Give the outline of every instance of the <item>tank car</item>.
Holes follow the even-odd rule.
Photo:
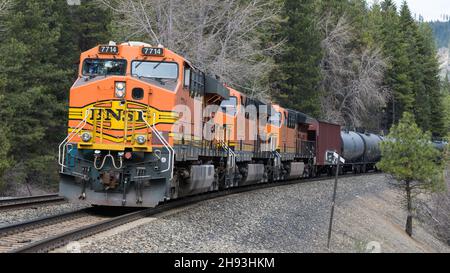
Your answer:
[[[360,133],[352,131],[342,131],[341,134],[342,146],[342,150],[341,152],[346,161],[344,168],[345,172],[350,170],[356,173],[365,172],[370,171],[368,170],[376,169],[375,165],[381,158],[381,154],[380,143],[384,140],[381,136],[369,133]]]

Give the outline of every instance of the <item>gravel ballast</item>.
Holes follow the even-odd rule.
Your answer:
[[[80,241],[82,252],[229,252],[365,252],[368,244],[381,246],[381,252],[450,252],[450,248],[437,239],[416,221],[413,239],[409,238],[403,230],[406,214],[401,205],[401,192],[391,186],[383,173],[367,176],[341,179],[339,183],[331,250],[326,247],[332,193],[334,180],[307,182],[299,184],[266,189],[229,196],[202,202],[137,224],[121,227],[119,232],[101,235]]]

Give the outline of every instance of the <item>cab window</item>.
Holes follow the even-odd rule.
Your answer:
[[[85,76],[106,76],[110,75],[119,76],[125,76],[126,72],[127,61],[120,59],[85,59],[83,63],[82,74]]]
[[[132,76],[160,87],[174,91],[176,87],[178,78],[178,63],[168,62],[142,61],[132,61],[131,72]]]

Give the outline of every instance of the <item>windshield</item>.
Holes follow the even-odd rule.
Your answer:
[[[131,72],[133,77],[137,77],[144,80],[168,89],[173,90],[175,89],[178,77],[178,66],[176,63],[166,62],[137,61],[136,61],[132,61],[132,70]]]
[[[116,59],[118,60],[98,59],[86,59],[83,64],[83,75],[89,76],[108,75],[115,75],[124,76],[126,73],[126,69],[127,61],[123,60]]]

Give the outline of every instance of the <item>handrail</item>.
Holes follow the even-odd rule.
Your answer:
[[[236,165],[236,153],[227,145],[225,141],[221,140],[220,143],[223,149],[230,155],[230,159],[232,160],[231,165],[232,165],[231,168],[234,168]]]
[[[236,156],[235,152],[224,142],[226,141],[221,140],[220,143],[223,149],[228,152],[234,156]]]
[[[165,147],[169,152],[169,163],[167,169],[161,171],[162,173],[172,170],[171,173],[170,179],[173,179],[174,158],[175,151],[174,150],[172,147],[165,139],[159,131],[154,125],[150,125],[150,123],[148,123],[147,119],[143,119],[146,124],[152,131],[156,136],[158,139]],[[142,112],[143,115],[143,111],[139,111]]]
[[[86,125],[87,123],[87,119],[89,115],[89,111],[93,108],[88,108],[90,109],[86,110],[86,114],[84,118],[75,128],[60,144],[58,148],[58,162],[61,167],[61,172],[63,172],[66,166],[64,163],[65,157],[65,153],[67,145]],[[64,145],[64,149],[61,150],[61,149]]]

